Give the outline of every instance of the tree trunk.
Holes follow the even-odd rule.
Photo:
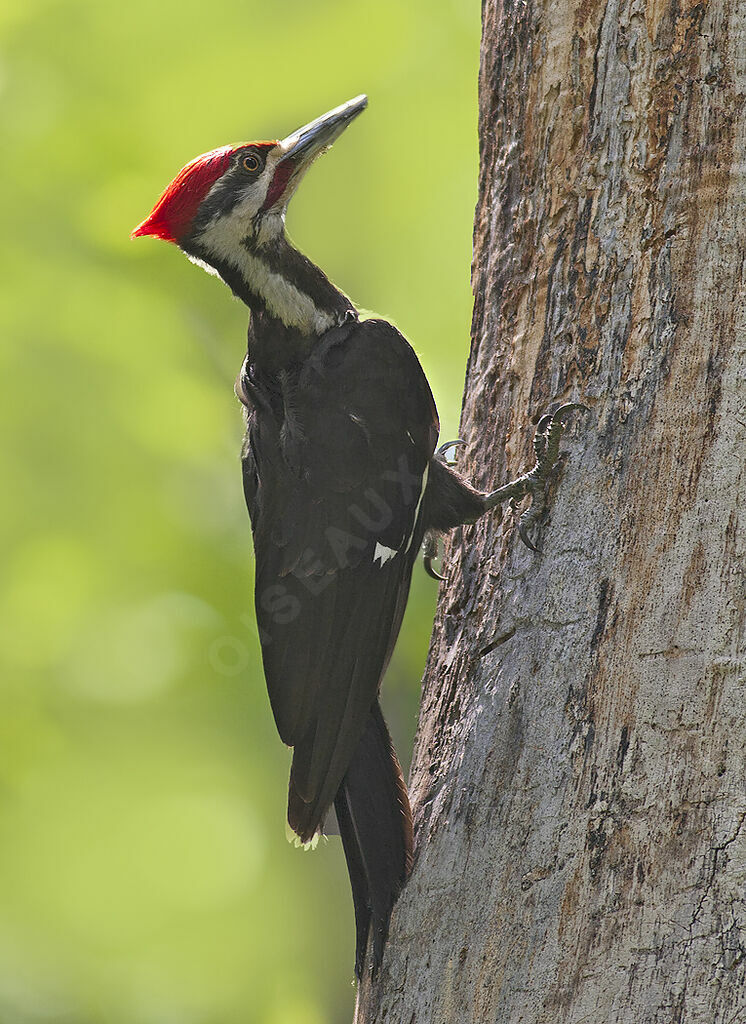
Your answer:
[[[446,572],[425,679],[411,779],[418,852],[412,877],[395,910],[383,968],[360,985],[358,1024],[593,1022],[727,1024],[746,1021],[746,668],[744,649],[746,613],[746,310],[743,297],[746,256],[746,6],[727,0],[485,0],[480,82],[481,167],[473,281],[476,300],[462,429],[470,445],[460,469],[483,487],[503,482],[530,464],[531,422],[555,401],[582,400],[592,409],[565,437],[569,457],[554,483],[539,555],[520,545],[511,511],[455,533],[446,552]]]

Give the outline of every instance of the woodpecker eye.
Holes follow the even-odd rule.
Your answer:
[[[259,170],[261,162],[258,156],[254,154],[248,154],[243,157],[242,164],[245,170],[253,173]]]

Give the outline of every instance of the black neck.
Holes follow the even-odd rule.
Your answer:
[[[213,254],[195,246],[190,254],[214,267],[235,295],[249,307],[252,313],[249,337],[252,359],[270,368],[280,368],[304,359],[318,339],[330,329],[357,315],[354,307],[348,298],[332,284],[323,271],[290,244],[283,234],[259,247],[249,235],[232,260],[217,258]]]
[[[354,308],[351,302],[340,290],[335,287],[322,270],[291,244],[283,233],[272,241],[258,249],[253,249],[249,240],[245,243],[248,252],[263,262],[273,274],[279,275],[302,295],[310,299],[315,308],[338,323],[344,320],[346,313]]]
[[[215,268],[235,296],[247,304],[253,312],[268,312],[288,326],[297,328],[307,334],[314,334],[314,322],[342,322],[347,311],[355,308],[346,295],[333,285],[324,272],[294,247],[283,234],[259,247],[251,236],[246,237],[230,259],[218,256],[196,243],[183,246],[188,254]]]

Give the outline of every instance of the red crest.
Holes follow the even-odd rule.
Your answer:
[[[186,165],[166,188],[147,218],[132,231],[131,238],[147,235],[152,235],[167,241],[177,243],[185,235],[195,216],[200,205],[212,186],[228,169],[231,157],[237,147],[225,146],[199,156]]]

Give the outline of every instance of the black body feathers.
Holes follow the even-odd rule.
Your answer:
[[[484,508],[481,497],[434,457],[439,422],[430,389],[413,349],[391,325],[381,320],[358,321],[352,317],[317,340],[310,352],[280,346],[286,354],[280,366],[255,357],[272,344],[266,326],[260,340],[250,334],[249,353],[238,382],[238,394],[249,410],[243,460],[244,487],[252,522],[256,557],[256,609],[270,700],[280,737],[294,749],[289,788],[288,822],[304,842],[318,832],[331,805],[335,805],[353,889],[357,927],[356,970],[361,971],[370,929],[374,964],[380,962],[390,910],[411,869],[412,823],[405,786],[378,703],[378,691],[401,625],[414,564],[427,528],[443,529],[478,516]]]

